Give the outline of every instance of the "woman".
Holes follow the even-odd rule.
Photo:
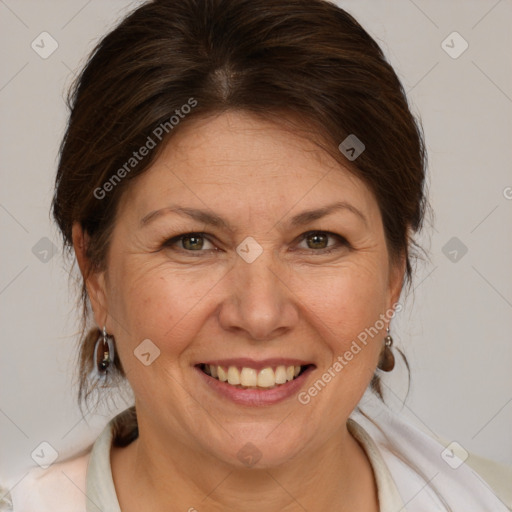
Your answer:
[[[4,497],[4,508],[16,511],[195,511],[287,511],[510,510],[507,469],[463,455],[418,431],[365,392],[369,387],[382,399],[380,374],[394,368],[392,322],[402,290],[411,278],[410,248],[423,220],[425,158],[422,134],[408,107],[401,84],[376,43],[348,13],[322,0],[156,0],[137,9],[99,43],[71,94],[71,113],[61,152],[52,211],[68,248],[73,249],[83,278],[84,320],[96,325],[83,334],[80,358],[80,399],[86,399],[124,377],[135,395],[135,405],[109,423],[92,448],[65,462],[32,472]]]

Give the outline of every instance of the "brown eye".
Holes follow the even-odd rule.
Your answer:
[[[321,231],[314,231],[303,234],[301,242],[306,242],[307,248],[319,253],[324,254],[346,247],[349,247],[349,244],[345,238],[339,235],[333,233]],[[334,240],[334,243],[329,244],[329,240]]]
[[[305,239],[308,241],[309,248],[316,249],[322,249],[327,248],[329,236],[324,233],[313,233],[307,235]]]
[[[164,247],[175,249],[179,251],[190,252],[205,252],[214,248],[213,244],[209,241],[203,233],[186,233],[167,240],[163,243]],[[205,243],[211,245],[211,248],[207,246],[205,247]]]
[[[187,250],[193,250],[202,249],[204,242],[204,238],[200,235],[186,235],[182,237],[181,236],[181,240],[183,248]]]

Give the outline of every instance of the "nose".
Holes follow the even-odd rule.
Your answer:
[[[279,265],[275,264],[268,249],[262,253],[254,262],[248,263],[241,258],[237,258],[233,269],[227,274],[225,284],[226,290],[225,299],[220,306],[219,319],[221,325],[225,330],[245,336],[248,340],[267,341],[283,335],[297,325],[299,318],[299,314],[294,297],[283,271],[279,272]]]

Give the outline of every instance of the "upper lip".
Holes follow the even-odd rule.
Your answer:
[[[303,366],[312,365],[313,363],[309,361],[306,361],[293,358],[284,358],[270,358],[262,360],[256,360],[249,358],[214,359],[202,361],[196,364],[203,364],[223,367],[228,368],[231,366],[239,368],[248,367],[256,370],[260,370],[264,368],[270,367],[274,368],[280,366]]]

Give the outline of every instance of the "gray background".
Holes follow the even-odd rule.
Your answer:
[[[466,449],[503,462],[512,463],[512,342],[512,277],[509,264],[512,260],[512,187],[511,158],[512,124],[511,41],[512,1],[356,0],[339,2],[378,40],[403,82],[414,111],[421,114],[428,144],[430,196],[435,217],[419,241],[431,255],[418,265],[414,288],[393,327],[396,344],[405,350],[412,368],[412,385],[403,412],[419,426],[450,441],[456,440]],[[0,375],[0,473],[19,472],[34,462],[29,455],[43,440],[53,445],[61,459],[88,444],[123,404],[82,417],[76,404],[73,382],[78,314],[75,309],[74,280],[68,281],[68,266],[61,256],[59,235],[48,217],[58,150],[67,114],[63,99],[66,90],[97,39],[138,3],[125,1],[0,0],[1,74],[0,78],[1,156],[0,225],[2,232],[0,279],[1,342]],[[389,401],[395,408],[406,395],[407,379],[403,364],[386,380]],[[457,58],[451,58],[441,43],[456,30],[470,46]],[[30,47],[33,40],[42,47],[40,34],[46,30],[59,46],[46,60]],[[462,49],[462,40],[450,36],[445,44],[453,55]],[[44,49],[50,49],[50,40],[45,38]]]

